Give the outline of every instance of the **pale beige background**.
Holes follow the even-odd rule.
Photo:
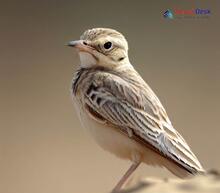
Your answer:
[[[129,166],[130,162],[120,160],[100,149],[83,130],[77,118],[72,104],[69,90],[73,73],[79,61],[77,54],[70,48],[63,45],[70,40],[79,38],[82,32],[88,28],[97,27],[111,27],[123,32],[129,41],[130,49],[129,53],[132,63],[157,94],[166,108],[169,115],[174,125],[186,139],[202,163],[205,168],[220,168],[219,142],[220,132],[219,120],[220,116],[220,40],[219,36],[220,32],[220,1],[190,1],[184,4],[177,1],[120,1],[44,0],[14,1],[1,2],[0,11],[0,108],[0,193],[101,193],[108,192]],[[165,20],[161,14],[168,8],[188,9],[193,8],[206,8],[211,10],[211,16],[206,19],[183,19]],[[166,176],[170,174],[164,170],[141,166],[135,175],[142,176]]]

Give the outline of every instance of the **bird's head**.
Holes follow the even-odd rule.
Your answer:
[[[127,42],[125,38],[122,34],[115,30],[107,28],[93,28],[95,29],[90,29],[84,32],[80,38],[80,40],[73,41],[69,41],[68,46],[75,47],[79,54],[81,63],[81,66],[86,68],[94,66],[99,66],[115,68],[113,67],[119,67],[126,64],[131,64],[129,63],[128,52],[128,46]]]

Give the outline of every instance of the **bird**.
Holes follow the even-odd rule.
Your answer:
[[[116,192],[123,188],[126,181],[142,162],[148,165],[164,167],[178,177],[183,178],[190,176],[204,173],[205,171],[195,155],[190,148],[184,139],[173,126],[165,110],[157,96],[140,75],[129,61],[127,39],[119,32],[110,28],[93,28],[87,30],[81,35],[79,40],[71,41],[66,45],[74,48],[79,55],[80,63],[74,74],[72,81],[71,93],[74,105],[78,116],[82,124],[100,146],[105,150],[123,159],[131,160],[132,164],[113,189],[112,192]]]

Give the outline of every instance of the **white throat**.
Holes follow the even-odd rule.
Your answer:
[[[79,52],[79,55],[82,68],[83,67],[90,67],[96,64],[96,61],[94,57],[90,54],[86,52]]]

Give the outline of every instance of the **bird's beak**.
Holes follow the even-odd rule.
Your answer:
[[[86,44],[85,44],[83,40],[75,40],[77,41],[72,41],[68,42],[67,46],[73,47],[77,49],[78,51],[87,52],[91,53],[92,49],[92,47],[91,47]]]
[[[83,45],[83,41],[81,40],[74,40],[76,41],[71,41],[67,43],[67,46],[73,47],[77,47],[78,46]]]

